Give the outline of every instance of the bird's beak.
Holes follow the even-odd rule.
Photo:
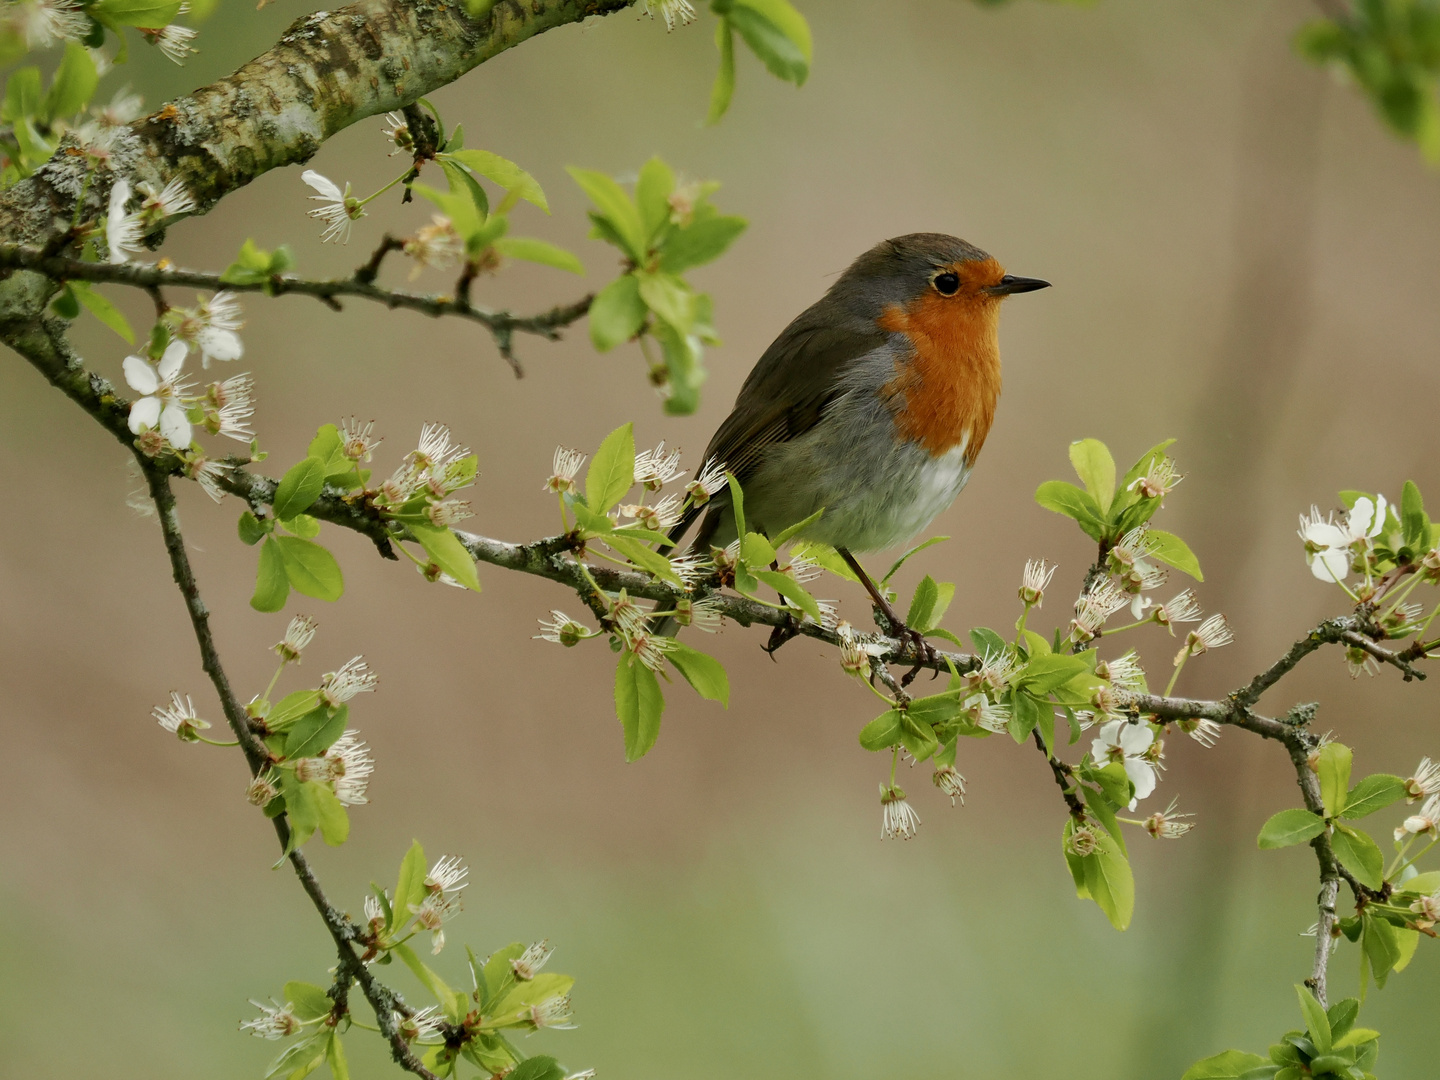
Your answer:
[[[998,284],[988,287],[983,291],[993,296],[1003,296],[1034,291],[1050,287],[1051,283],[1042,279],[1022,277],[1006,274]]]

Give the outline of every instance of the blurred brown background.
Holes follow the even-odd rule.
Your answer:
[[[1029,2],[987,11],[956,0],[811,0],[815,73],[798,93],[743,57],[734,111],[717,130],[700,127],[716,60],[707,22],[675,33],[629,14],[544,35],[435,96],[468,141],[519,160],[547,186],[555,216],[518,211],[513,230],[569,245],[588,262],[588,280],[519,265],[479,289],[484,301],[533,311],[610,280],[611,250],[585,239],[583,201],[564,165],[630,172],[655,152],[691,175],[725,181],[716,202],[752,222],[729,256],[693,276],[714,298],[721,335],[699,416],[663,418],[634,348],[595,356],[582,330],[560,345],[521,341],[528,377],[516,382],[478,328],[353,305],[340,317],[305,299],[247,300],[245,368],[258,378],[257,429],[277,469],[298,457],[317,424],[352,414],[377,420],[387,470],[429,419],[445,420],[481,457],[477,529],[517,541],[554,531],[554,502],[539,491],[556,442],[587,448],[631,417],[642,445],[664,438],[696,457],[764,345],[857,254],[882,237],[915,230],[954,231],[1056,288],[1006,306],[1006,393],[981,468],[937,530],[954,536],[906,568],[906,589],[925,571],[960,582],[949,625],[1009,625],[1023,560],[1048,555],[1071,590],[1090,552],[1080,536],[1030,500],[1037,482],[1066,474],[1069,439],[1103,437],[1125,463],[1167,435],[1189,475],[1162,518],[1193,545],[1209,575],[1201,600],[1232,617],[1238,644],[1187,669],[1183,690],[1219,694],[1271,657],[1342,599],[1309,576],[1293,531],[1296,513],[1348,486],[1396,494],[1407,476],[1440,500],[1434,420],[1440,269],[1437,180],[1353,92],[1293,57],[1288,36],[1314,10],[1299,0],[1114,0],[1087,10]],[[658,748],[641,764],[624,765],[603,644],[567,652],[529,637],[549,607],[580,608],[553,585],[482,567],[483,596],[431,587],[354,536],[326,529],[348,579],[339,604],[294,599],[284,616],[249,610],[255,555],[233,533],[239,508],[184,491],[183,516],[226,661],[243,693],[261,690],[289,611],[317,614],[322,631],[299,674],[308,680],[361,651],[381,674],[381,690],[353,710],[379,766],[348,846],[313,854],[333,898],[356,912],[369,880],[389,881],[409,839],[470,859],[477,881],[450,938],[483,952],[513,939],[552,938],[557,969],[576,974],[579,1031],[525,1042],[606,1077],[1177,1076],[1193,1059],[1231,1045],[1260,1050],[1295,1021],[1291,984],[1308,972],[1315,868],[1309,851],[1255,852],[1259,823],[1297,798],[1282,754],[1232,731],[1210,752],[1175,739],[1154,808],[1176,794],[1200,827],[1179,844],[1132,840],[1139,890],[1134,927],[1117,935],[1093,905],[1076,901],[1057,848],[1063,808],[1037,756],[1001,738],[962,747],[970,805],[953,811],[917,771],[911,784],[925,826],[912,844],[880,843],[875,787],[887,764],[854,741],[877,704],[804,639],[767,661],[757,633],[731,627],[713,643],[736,687],[729,712],[674,687]],[[14,357],[0,368],[0,443],[16,503],[0,544],[1,907],[0,1075],[256,1078],[277,1047],[236,1034],[235,1023],[291,977],[326,982],[327,939],[248,805],[238,755],[168,740],[147,715],[175,687],[217,717],[153,523],[128,510],[124,452]],[[173,232],[164,253],[185,265],[223,267],[248,235],[266,247],[289,240],[307,273],[348,272],[381,234],[423,224],[427,208],[382,200],[345,249],[320,246],[297,169],[284,169]],[[1382,676],[1351,683],[1335,652],[1311,660],[1265,704],[1322,700],[1319,727],[1356,746],[1356,770],[1405,772],[1437,752],[1435,689]],[[261,52],[302,9],[282,2],[258,14],[235,4],[203,26],[200,55],[180,71],[140,44],[129,76],[154,105]],[[1391,1078],[1431,1071],[1440,959],[1427,941],[1414,964],[1366,1004]],[[341,134],[310,164],[364,194],[395,173],[376,118]],[[92,366],[118,380],[123,343],[85,320],[75,339]],[[350,1039],[357,1076],[389,1075],[368,1035]],[[1347,944],[1334,964],[1334,991],[1354,993],[1358,957]],[[1152,672],[1169,671],[1170,640],[1137,639]],[[830,586],[852,621],[866,618],[859,591]],[[458,982],[464,953],[456,943],[440,964]],[[146,306],[119,296],[141,325]]]

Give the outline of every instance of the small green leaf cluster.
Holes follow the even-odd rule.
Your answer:
[[[1424,763],[1411,780],[1388,774],[1371,774],[1350,787],[1352,750],[1338,742],[1326,741],[1310,754],[1310,765],[1318,778],[1324,813],[1298,808],[1281,811],[1266,821],[1257,838],[1261,849],[1283,848],[1327,837],[1335,859],[1363,888],[1354,915],[1338,921],[1336,932],[1361,945],[1362,994],[1370,978],[1382,988],[1391,972],[1405,969],[1413,956],[1422,933],[1427,934],[1440,913],[1440,870],[1420,874],[1415,863],[1433,847],[1440,823],[1431,819],[1440,815],[1440,800],[1431,795],[1418,814],[1409,815],[1395,831],[1395,855],[1388,868],[1378,843],[1351,823],[1405,799],[1418,802],[1434,785]],[[1419,851],[1412,850],[1422,839],[1426,842]]]
[[[1440,526],[1430,520],[1417,484],[1406,480],[1398,506],[1381,495],[1350,490],[1338,493],[1345,508],[1344,515],[1324,515],[1316,508],[1301,516],[1298,534],[1314,577],[1336,585],[1363,610],[1371,638],[1399,640],[1414,636],[1413,655],[1422,658],[1435,643],[1422,640],[1440,609],[1440,603],[1428,611],[1410,599],[1418,586],[1440,584]],[[1353,675],[1375,670],[1378,662],[1362,647],[1352,647],[1346,654]],[[1358,574],[1361,580],[1351,583],[1350,574]]]
[[[491,151],[465,148],[463,124],[447,132],[439,111],[426,98],[418,102],[432,113],[439,135],[434,159],[441,167],[449,188],[445,192],[414,181],[407,173],[406,186],[438,207],[444,215],[445,228],[452,230],[462,251],[460,260],[469,274],[497,269],[503,256],[534,262],[582,275],[585,268],[574,254],[545,240],[508,236],[510,213],[520,201],[527,201],[549,215],[549,203],[539,182],[519,165]],[[442,262],[435,258],[434,243],[426,244],[429,233],[418,233],[408,241],[404,250],[422,264]],[[480,179],[492,181],[504,193],[494,209]]]
[[[1175,440],[1167,439],[1142,455],[1116,485],[1116,466],[1108,448],[1097,439],[1084,439],[1070,444],[1070,459],[1084,490],[1066,481],[1048,481],[1040,485],[1034,497],[1040,506],[1074,519],[1085,534],[1110,551],[1135,529],[1145,526],[1163,504],[1165,496],[1183,479],[1165,451]],[[1168,532],[1149,528],[1145,533],[1150,541],[1149,557],[1204,581],[1197,560],[1183,540]],[[1139,592],[1142,575],[1133,573],[1125,582],[1126,591]],[[1111,560],[1113,569],[1123,569],[1115,560]]]
[[[366,923],[356,928],[355,940],[365,949],[363,962],[386,966],[398,959],[436,1003],[421,1009],[406,1008],[385,1018],[428,1070],[441,1077],[505,1075],[530,1080],[562,1080],[567,1074],[552,1055],[525,1055],[509,1036],[572,1026],[570,1008],[572,977],[543,971],[552,951],[546,943],[513,943],[481,960],[466,947],[470,990],[456,989],[418,956],[410,941],[427,930],[443,946],[444,932],[434,929],[457,911],[467,872],[456,858],[443,858],[428,869],[423,847],[416,841],[403,858],[393,894],[375,883],[365,905]],[[331,991],[306,982],[288,981],[283,988],[284,1006],[264,1007],[264,1015],[244,1026],[263,1038],[294,1037],[267,1069],[266,1076],[298,1080],[326,1063],[335,1080],[349,1080],[342,1036],[356,1027],[377,1030],[354,1020],[350,1007],[357,997],[349,970],[341,970]]]
[[[1395,132],[1415,142],[1427,160],[1440,165],[1440,103],[1437,99],[1437,88],[1440,84],[1440,4],[1433,0],[1355,0],[1343,18],[1324,18],[1304,26],[1296,36],[1296,46],[1301,54],[1318,63],[1341,66],[1370,97],[1379,113]]]
[[[1355,1026],[1361,1002],[1353,997],[1344,999],[1325,1009],[1307,985],[1297,984],[1296,990],[1306,1027],[1286,1032],[1279,1042],[1270,1047],[1268,1057],[1236,1050],[1230,1050],[1195,1063],[1185,1073],[1181,1080],[1300,1080],[1311,1077],[1335,1080],[1374,1080],[1373,1069],[1379,1053],[1379,1031]]]
[[[696,292],[681,275],[720,256],[747,225],[743,218],[721,214],[708,200],[719,184],[694,182],[680,185],[672,169],[657,157],[642,166],[631,197],[617,181],[602,172],[572,167],[569,172],[593,203],[591,236],[616,246],[624,257],[626,272],[596,295],[589,314],[591,341],[602,353],[637,337],[646,353],[652,382],[664,398],[667,413],[686,416],[697,408],[699,389],[706,376],[702,363],[702,345],[719,342],[712,324],[712,304],[708,295]],[[650,358],[646,338],[653,338],[661,349],[661,359]]]
[[[673,666],[702,697],[728,707],[729,683],[724,667],[712,657],[677,640],[651,621],[667,620],[708,629],[718,622],[703,597],[694,596],[701,579],[715,576],[712,562],[695,556],[668,558],[660,549],[674,547],[664,531],[707,503],[725,482],[725,475],[712,468],[704,470],[684,490],[647,503],[647,499],[681,476],[678,452],[665,453],[664,445],[636,454],[632,423],[610,432],[593,456],[582,488],[573,480],[585,458],[572,451],[557,451],[556,470],[545,487],[558,495],[564,529],[574,539],[578,564],[589,577],[582,557],[601,543],[615,555],[599,557],[650,575],[681,591],[673,606],[645,610],[623,590],[614,595],[605,593],[589,578],[597,604],[602,605],[611,648],[618,653],[614,690],[615,709],[622,726],[627,761],[635,761],[654,747],[665,705],[660,679],[669,677],[666,665]],[[569,646],[598,635],[558,612],[541,637]],[[635,503],[622,502],[637,485],[641,489]]]
[[[331,423],[320,426],[304,457],[287,471],[277,486],[269,512],[244,511],[237,526],[241,540],[248,545],[262,544],[252,605],[258,611],[279,611],[293,589],[307,596],[333,602],[344,592],[343,574],[332,553],[314,541],[320,530],[320,521],[306,512],[323,496],[346,502],[397,526],[398,547],[430,581],[445,580],[477,592],[481,590],[474,560],[450,526],[472,515],[469,504],[452,496],[475,480],[479,458],[454,443],[446,426],[425,424],[417,449],[409,453],[391,476],[380,485],[370,486],[371,470],[361,468],[379,441],[370,435],[371,426],[350,422],[342,429]],[[424,557],[416,556],[404,541],[418,542]]]
[[[281,244],[273,252],[260,249],[249,237],[244,242],[236,258],[221,275],[221,280],[230,284],[245,285],[264,284],[269,292],[273,292],[273,279],[293,269],[297,263],[289,245]]]
[[[712,91],[708,122],[717,123],[730,107],[735,85],[735,39],[737,35],[775,77],[801,87],[807,79],[813,55],[811,32],[805,18],[786,0],[712,0],[711,9],[721,20],[716,30],[716,43],[720,53],[720,66]]]

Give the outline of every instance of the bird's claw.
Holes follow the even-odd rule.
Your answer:
[[[908,644],[914,652],[916,659],[915,666],[900,679],[901,688],[908,687],[917,675],[924,667],[935,664],[938,659],[938,654],[934,647],[928,642],[922,633],[901,623],[897,635],[903,644]],[[938,668],[932,672],[932,678],[938,676]]]
[[[773,627],[767,642],[761,648],[774,660],[774,654],[780,647],[799,634],[800,630],[798,621],[792,615],[787,615],[786,622]]]

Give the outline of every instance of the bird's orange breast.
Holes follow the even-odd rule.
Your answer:
[[[904,334],[912,346],[912,355],[896,361],[896,375],[879,392],[891,409],[901,436],[918,442],[935,457],[963,444],[966,464],[974,463],[991,427],[1001,387],[998,335],[999,299],[979,290],[1000,280],[1004,272],[994,259],[956,265],[967,287],[949,298],[932,290],[903,306],[891,305],[877,321],[883,330]]]

